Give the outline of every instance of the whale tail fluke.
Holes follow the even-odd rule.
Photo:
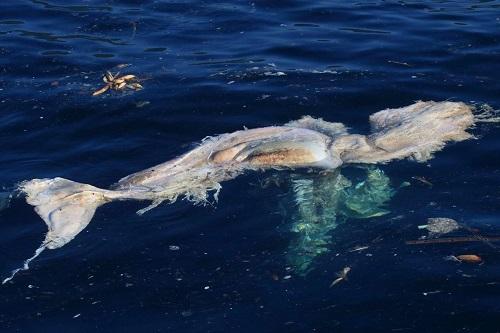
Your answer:
[[[52,179],[35,179],[22,183],[19,188],[26,196],[26,200],[30,205],[34,206],[37,213],[47,224],[48,230],[44,243],[46,248],[53,249],[61,247],[70,241],[88,225],[98,207],[110,200],[104,195],[106,191],[93,186],[72,181],[62,178],[54,178]]]
[[[19,191],[25,194],[27,203],[35,207],[35,211],[45,222],[48,228],[48,232],[44,240],[33,256],[25,261],[23,266],[12,271],[10,276],[2,281],[2,285],[9,281],[20,271],[29,269],[29,263],[37,257],[44,249],[54,249],[59,248],[68,243],[88,225],[94,215],[97,208],[110,200],[104,195],[106,191],[93,186],[72,181],[62,178],[55,178],[51,179],[35,179],[21,183],[19,187]]]

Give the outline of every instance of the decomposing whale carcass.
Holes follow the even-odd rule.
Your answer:
[[[56,249],[68,243],[87,226],[99,206],[115,200],[143,200],[153,202],[149,206],[137,212],[141,214],[165,201],[172,202],[181,197],[197,203],[208,201],[210,192],[217,199],[222,182],[234,178],[248,170],[313,168],[332,170],[346,164],[360,163],[367,164],[383,163],[396,159],[411,158],[422,162],[432,157],[432,153],[443,148],[446,142],[461,141],[472,137],[466,130],[475,124],[476,119],[470,107],[463,103],[453,102],[418,102],[407,107],[383,110],[370,116],[371,133],[367,135],[350,134],[343,124],[329,122],[307,116],[282,126],[275,126],[238,131],[204,139],[199,146],[179,157],[148,169],[133,174],[122,179],[110,189],[103,189],[61,178],[28,180],[20,184],[19,190],[26,195],[26,199],[49,227],[44,241],[33,257],[27,260],[23,268],[16,270],[4,282],[8,281],[21,269],[27,269],[29,262],[45,249]]]

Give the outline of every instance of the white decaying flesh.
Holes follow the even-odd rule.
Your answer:
[[[418,161],[424,161],[432,157],[432,153],[443,148],[446,142],[466,140],[472,136],[466,130],[474,125],[475,119],[471,108],[465,104],[453,102],[418,102],[407,107],[383,110],[370,116],[371,135],[349,134],[344,124],[306,117],[282,126],[275,126],[239,131],[208,138],[202,141],[198,147],[175,159],[123,178],[109,190],[60,178],[48,179],[35,179],[21,183],[20,189],[26,196],[27,201],[48,225],[48,232],[44,241],[34,257],[46,248],[55,249],[65,245],[87,226],[99,205],[116,200],[148,200],[153,204],[137,212],[141,214],[165,201],[172,202],[181,197],[197,203],[203,203],[209,201],[209,193],[213,192],[216,200],[221,187],[220,183],[233,178],[248,170],[313,168],[320,169],[335,169],[344,164],[361,163],[383,163],[395,159],[412,158]],[[31,257],[22,268],[26,270]]]

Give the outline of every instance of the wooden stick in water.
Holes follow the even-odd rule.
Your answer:
[[[435,244],[445,244],[449,243],[470,242],[483,242],[500,241],[500,236],[479,236],[481,237],[473,236],[468,236],[466,237],[453,237],[433,239],[410,240],[405,242],[408,245],[412,245]]]

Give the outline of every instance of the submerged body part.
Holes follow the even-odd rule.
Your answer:
[[[165,201],[172,202],[180,197],[198,203],[207,201],[212,191],[216,200],[221,187],[220,183],[233,178],[248,170],[311,168],[333,170],[345,164],[360,163],[384,163],[395,159],[412,158],[418,161],[424,161],[432,157],[432,153],[443,148],[446,142],[466,140],[472,136],[465,131],[475,124],[475,119],[470,107],[463,103],[449,102],[418,102],[406,107],[382,110],[370,116],[371,131],[370,135],[349,134],[344,124],[306,117],[285,125],[243,130],[204,139],[198,147],[175,159],[123,178],[109,190],[60,178],[31,180],[22,183],[19,188],[26,196],[27,201],[47,224],[49,231],[37,253],[46,248],[55,249],[65,245],[87,226],[99,206],[115,200],[141,200],[152,201],[151,205],[137,213],[141,214]]]
[[[390,212],[383,207],[391,199],[395,192],[391,186],[389,179],[380,169],[373,167],[366,167],[366,178],[358,183],[354,183],[337,171],[324,174],[305,176],[292,175],[292,187],[296,209],[291,218],[291,230],[294,236],[289,245],[287,255],[287,263],[294,268],[299,275],[306,275],[312,268],[313,260],[320,255],[328,252],[332,245],[332,231],[341,223],[350,218],[356,218],[363,219],[385,215]]]

